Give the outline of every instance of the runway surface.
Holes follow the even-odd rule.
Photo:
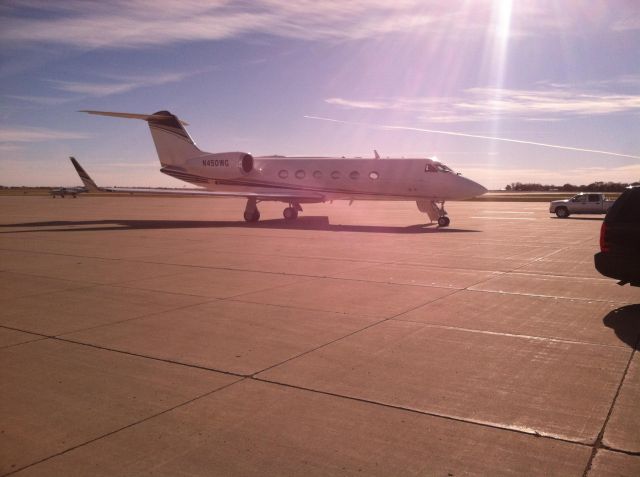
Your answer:
[[[620,287],[593,269],[602,216],[549,217],[547,203],[461,202],[446,204],[452,221],[448,229],[422,225],[425,218],[412,203],[309,204],[295,223],[282,220],[282,204],[259,204],[263,220],[256,225],[242,222],[243,200],[94,197],[84,195],[80,198],[0,197],[0,475],[443,475],[542,475],[579,476],[640,475],[640,360],[637,351],[640,332],[640,288]]]

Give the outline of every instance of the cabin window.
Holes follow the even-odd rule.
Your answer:
[[[340,177],[340,172],[338,171],[333,171],[331,174],[331,178],[334,179],[339,179]]]
[[[373,180],[377,180],[379,177],[379,173],[375,171],[373,171],[369,173],[369,178]]]
[[[349,175],[350,179],[355,180],[357,180],[358,179],[360,175],[359,172],[355,171],[352,171]]]
[[[282,179],[286,179],[288,176],[288,171],[286,170],[280,170],[278,174],[278,176]]]
[[[437,171],[436,167],[432,164],[428,162],[425,168],[425,172],[437,172]]]
[[[321,179],[323,175],[321,171],[317,170],[313,172],[313,177],[316,179]]]
[[[296,178],[301,179],[305,178],[306,174],[304,170],[298,170],[297,172],[296,170],[295,176]]]

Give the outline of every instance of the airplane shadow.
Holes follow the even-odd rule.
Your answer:
[[[294,221],[288,221],[284,219],[270,219],[252,223],[240,221],[154,220],[139,220],[113,219],[89,221],[55,221],[6,224],[0,225],[0,228],[16,227],[37,228],[33,230],[11,231],[4,231],[0,233],[49,232],[107,231],[114,230],[182,229],[195,228],[228,228],[300,230],[311,230],[339,232],[388,233],[407,234],[480,232],[472,229],[441,228],[434,224],[419,224],[404,226],[349,225],[331,224],[326,216],[307,216],[300,217]],[[40,227],[57,227],[44,229]]]
[[[571,216],[566,218],[553,217],[552,215],[551,219],[556,220],[572,220],[593,221],[602,221],[604,220],[604,216],[596,217],[575,217]]]
[[[636,350],[640,349],[640,304],[633,304],[624,306],[616,309],[608,313],[603,319],[603,324],[613,330],[618,338],[632,348]]]

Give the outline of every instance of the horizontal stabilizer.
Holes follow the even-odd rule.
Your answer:
[[[154,121],[152,120],[160,121],[168,119],[165,115],[153,114],[138,114],[134,113],[112,112],[103,111],[87,110],[81,110],[78,112],[82,112],[95,115],[109,116],[114,117],[134,119],[138,119],[148,121]],[[179,119],[178,119],[180,123],[184,126],[188,126],[188,123]]]

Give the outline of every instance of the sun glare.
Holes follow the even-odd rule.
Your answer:
[[[491,45],[490,60],[490,80],[494,93],[493,104],[498,105],[502,103],[502,90],[504,86],[507,64],[508,50],[510,35],[513,1],[511,0],[495,0],[493,7],[493,19],[487,31],[487,35],[492,37],[488,44]],[[492,133],[495,137],[500,134],[500,110],[495,110],[490,112],[492,117]],[[497,153],[498,142],[493,142],[490,147],[490,153]]]

